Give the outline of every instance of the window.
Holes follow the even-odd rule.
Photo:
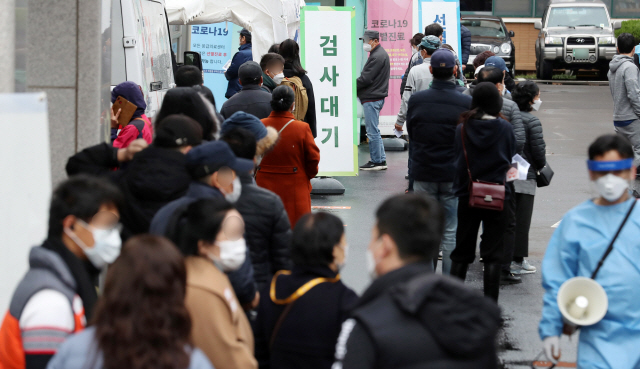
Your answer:
[[[551,8],[548,16],[547,27],[567,27],[590,26],[594,26],[598,27],[603,26],[607,26],[609,22],[605,8],[601,7],[558,7],[556,8]]]
[[[487,12],[491,13],[493,4],[492,5],[492,0],[460,0],[460,6],[462,12]]]
[[[472,36],[484,37],[501,38],[505,38],[505,31],[500,22],[488,20],[482,20],[462,19],[461,24],[467,27],[471,33]]]
[[[530,17],[532,13],[533,0],[494,0],[493,7],[493,15],[499,16],[503,16]]]

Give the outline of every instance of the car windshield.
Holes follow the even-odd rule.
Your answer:
[[[487,20],[473,19],[462,19],[461,24],[468,28],[472,36],[484,37],[503,38],[505,37],[505,31],[500,21]]]
[[[608,24],[608,19],[606,11],[604,7],[558,7],[550,9],[547,25],[547,27],[574,27],[585,26],[606,27]]]

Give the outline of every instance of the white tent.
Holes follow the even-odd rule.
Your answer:
[[[295,38],[300,26],[300,7],[305,5],[305,0],[171,0],[166,0],[166,6],[170,24],[206,24],[224,22],[230,22],[252,31],[252,47],[254,60],[258,61],[274,43],[279,43],[288,38]],[[204,10],[199,12],[199,7],[204,3]],[[198,14],[191,19],[188,14]]]

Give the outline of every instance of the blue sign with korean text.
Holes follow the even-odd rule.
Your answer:
[[[419,0],[418,6],[419,10],[419,22],[420,32],[423,32],[426,26],[433,23],[438,23],[444,28],[442,44],[447,44],[453,47],[460,59],[461,57],[460,47],[461,43],[460,22],[460,0]]]
[[[232,24],[218,23],[213,24],[197,25],[190,26],[191,30],[191,41],[190,50],[201,53],[204,81],[204,85],[212,90],[216,101],[217,109],[221,108],[223,102],[226,100],[224,96],[227,88],[227,81],[224,75],[224,66],[233,56],[235,52],[231,50],[232,46],[233,32]]]

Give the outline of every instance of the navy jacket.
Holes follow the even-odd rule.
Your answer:
[[[469,166],[473,180],[479,180],[494,183],[504,183],[513,158],[516,153],[516,142],[512,124],[501,118],[486,120],[471,119],[465,125],[465,146],[468,154]],[[469,178],[461,137],[462,124],[457,126],[455,141],[456,165],[456,171],[454,179],[454,189],[456,197],[469,196]],[[513,186],[507,184],[505,192],[508,199]]]
[[[469,59],[471,44],[471,32],[465,26],[461,25],[460,27],[461,33],[461,54],[462,58],[461,63],[463,66],[467,64]]]
[[[261,369],[273,368],[282,369],[330,369],[333,363],[336,342],[343,322],[348,316],[350,309],[358,300],[357,295],[340,281],[333,283],[321,283],[311,289],[296,301],[281,325],[271,349],[269,345],[273,330],[286,305],[277,305],[270,298],[270,285],[261,291],[261,299],[255,329],[255,352]],[[277,278],[275,292],[276,298],[285,299],[310,280],[320,277],[331,278],[336,277],[336,273],[326,266],[294,266],[291,275],[282,275]]]
[[[411,172],[414,180],[425,182],[453,182],[455,170],[455,154],[454,147],[455,131],[459,120],[460,114],[470,109],[472,98],[460,93],[454,84],[448,81],[434,80],[430,89],[417,92],[409,98],[406,123],[411,142],[410,154],[411,158]]]
[[[200,182],[194,181],[190,185],[184,196],[166,205],[158,211],[152,220],[149,233],[165,237],[168,231],[168,224],[176,211],[198,200],[212,198],[223,198],[222,193],[217,189]],[[257,288],[254,278],[254,270],[252,264],[249,246],[246,252],[246,258],[242,266],[234,272],[226,273],[241,304],[250,303],[254,299]]]
[[[239,83],[239,79],[238,75],[239,67],[246,62],[252,60],[252,44],[246,44],[239,47],[239,51],[233,56],[231,64],[228,69],[225,73],[225,76],[228,81],[228,87],[225,96],[227,99],[234,95],[242,89],[242,87]]]
[[[220,112],[224,119],[227,119],[236,112],[241,111],[255,116],[259,119],[267,118],[272,112],[271,103],[272,95],[264,90],[258,85],[249,85],[243,86],[242,90],[230,98],[223,104]]]

